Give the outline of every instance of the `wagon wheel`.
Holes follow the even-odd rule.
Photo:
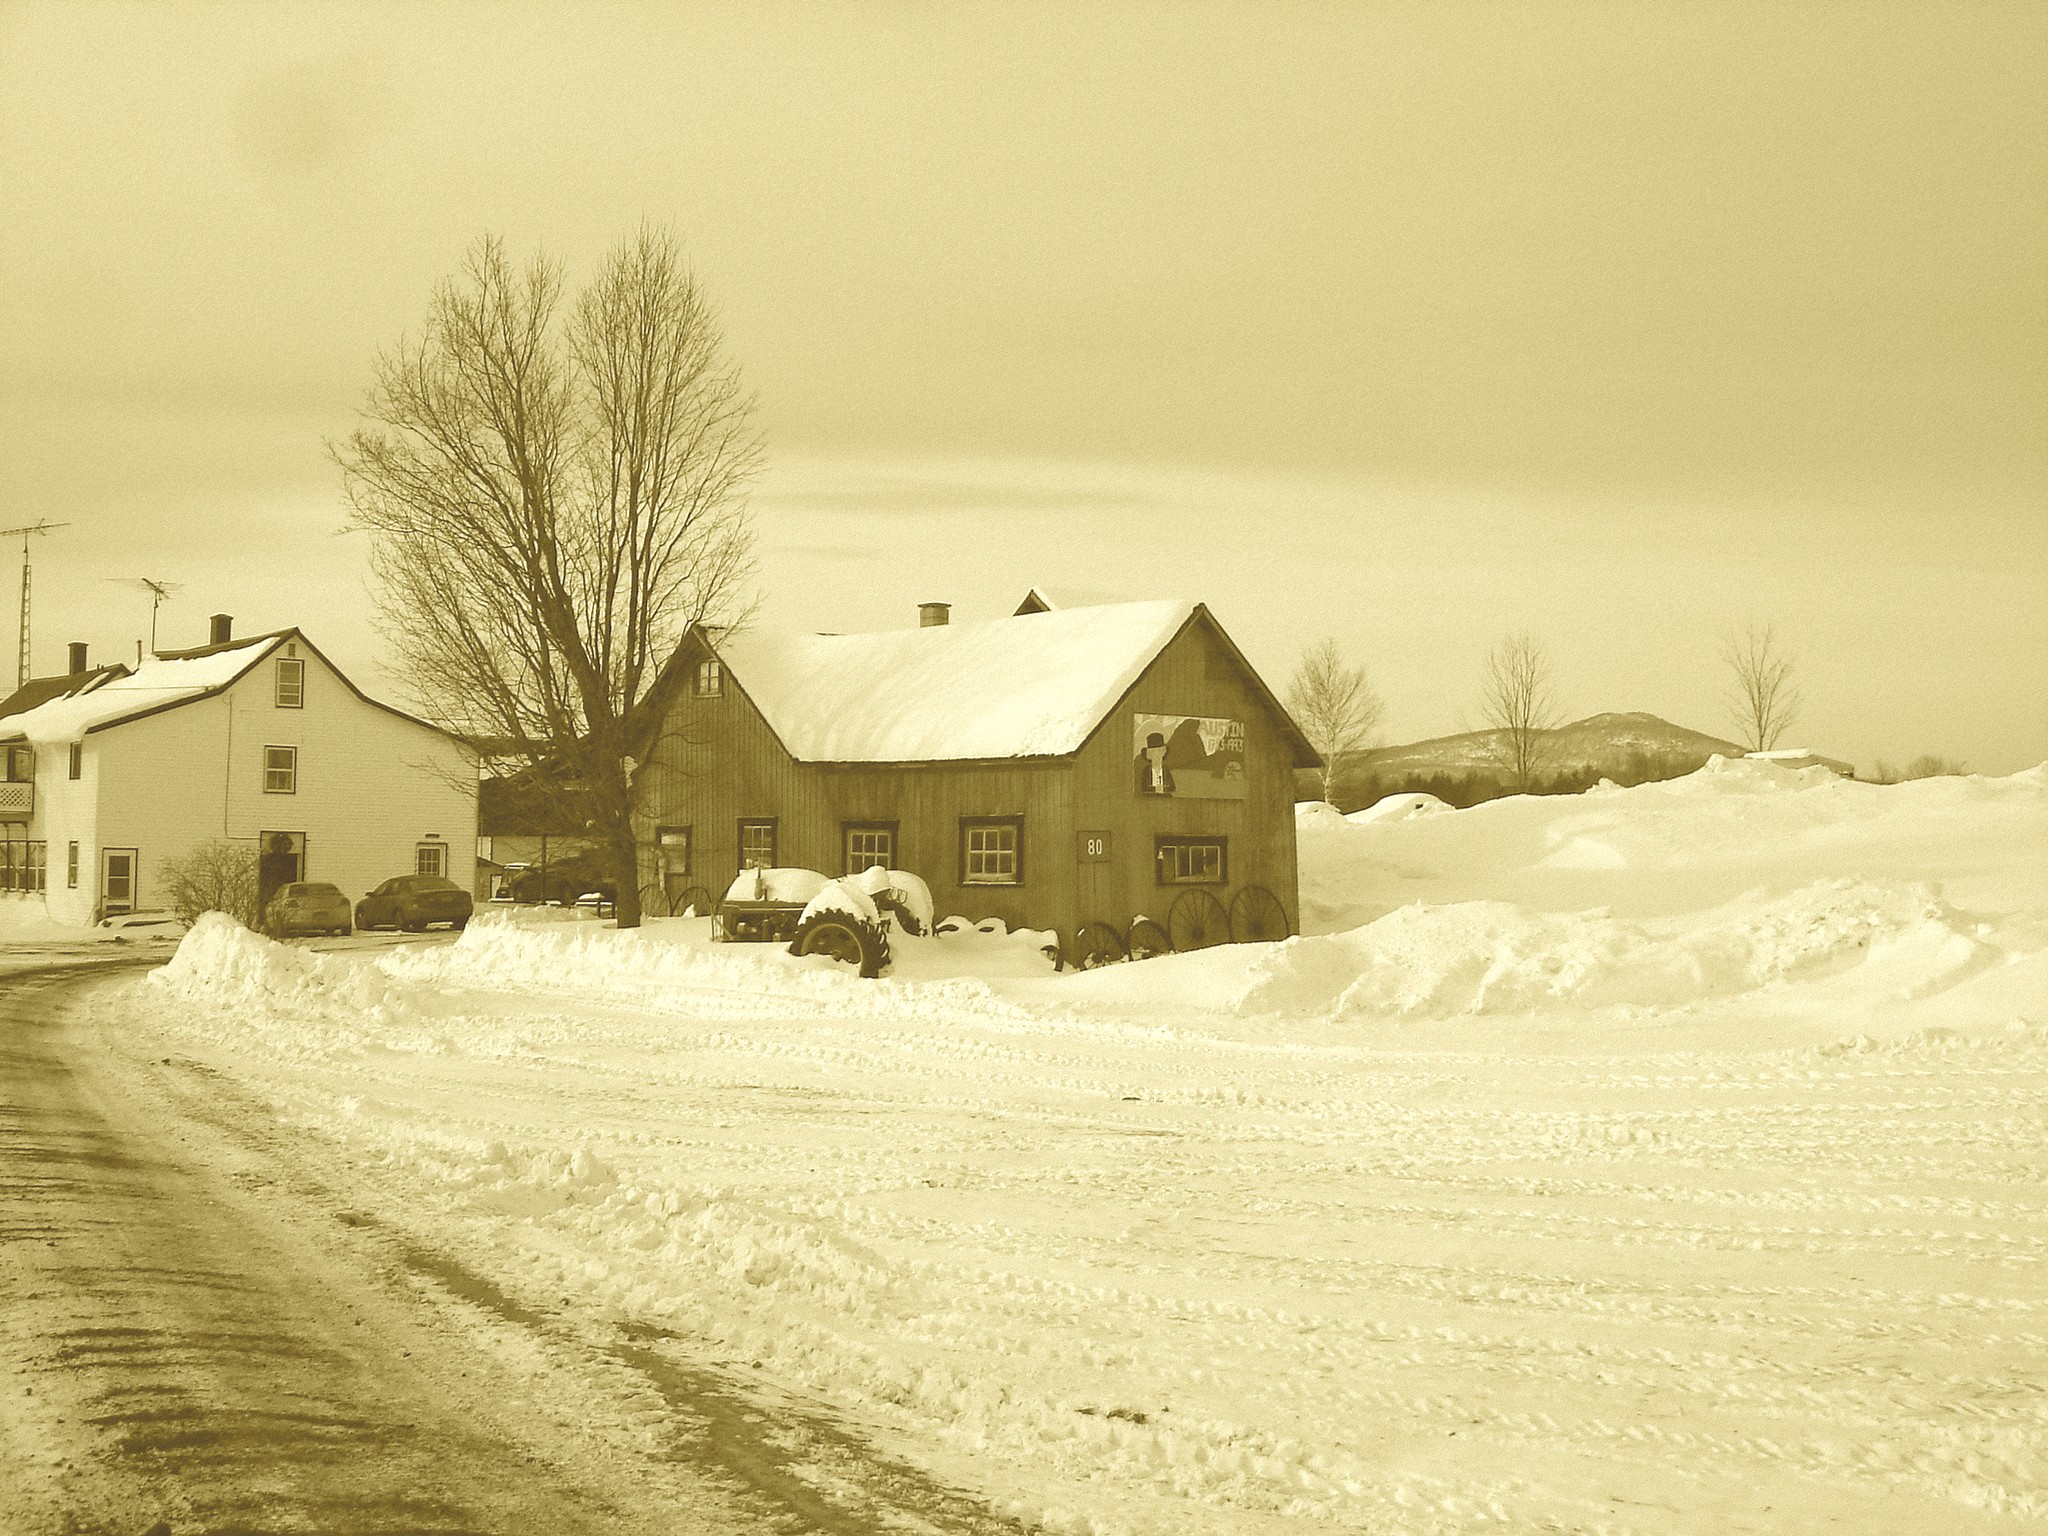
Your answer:
[[[1188,890],[1176,900],[1169,914],[1168,930],[1175,952],[1187,952],[1230,941],[1231,935],[1228,913],[1219,900],[1207,890]]]
[[[1232,938],[1238,942],[1264,942],[1281,940],[1291,936],[1285,908],[1267,888],[1254,885],[1243,888],[1230,903],[1229,925]]]
[[[659,882],[651,882],[638,889],[641,908],[644,914],[654,916],[664,916],[669,914],[669,905],[665,890]]]
[[[1072,951],[1074,967],[1083,970],[1093,969],[1122,960],[1126,955],[1125,945],[1114,929],[1107,924],[1090,921],[1082,924],[1076,931]]]
[[[714,902],[705,887],[693,885],[678,893],[671,902],[671,915],[693,914],[698,917],[709,916]]]
[[[1167,932],[1149,918],[1140,917],[1132,923],[1127,940],[1127,952],[1131,959],[1140,960],[1172,952],[1173,947]]]

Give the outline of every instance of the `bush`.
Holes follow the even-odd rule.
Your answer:
[[[258,860],[254,843],[218,838],[199,843],[183,857],[165,862],[164,881],[172,909],[183,923],[190,925],[204,912],[220,911],[251,929],[260,927]]]

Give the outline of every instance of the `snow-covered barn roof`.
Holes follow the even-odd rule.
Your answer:
[[[775,636],[747,633],[707,644],[795,760],[846,763],[965,761],[1067,755],[1076,752],[1172,639],[1197,615],[1215,624],[1200,603],[1174,600],[1049,610],[991,620],[855,635]],[[1315,755],[1275,700],[1272,706],[1310,761]],[[1261,692],[1265,688],[1246,663],[1246,673]]]

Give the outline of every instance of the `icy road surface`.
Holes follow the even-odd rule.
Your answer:
[[[269,1116],[196,1060],[136,1054],[134,1006],[155,1006],[152,996],[74,973],[0,979],[0,1530],[12,1536],[101,1531],[744,1532],[798,1529],[865,1535],[914,1510],[932,1531],[993,1532],[1005,1527],[796,1411],[779,1423],[712,1377],[663,1359],[656,1329],[591,1337],[514,1303],[448,1253],[418,1248],[337,1197]],[[837,1492],[788,1464],[851,1464]],[[74,998],[97,990],[104,1033],[78,1023]]]
[[[197,929],[156,981],[142,1052],[197,1061],[262,1104],[323,1180],[408,1248],[457,1262],[499,1297],[582,1337],[619,1337],[837,1423],[1021,1525],[1093,1536],[1274,1536],[1323,1531],[2023,1532],[2048,1518],[2048,773],[1881,788],[1729,764],[1685,782],[1303,832],[1304,891],[1330,931],[1060,978],[1002,969],[1016,957],[904,945],[896,979],[865,983],[763,946],[707,946],[699,922],[618,935],[595,925],[474,924],[456,945],[370,959],[286,951],[220,924]],[[549,1366],[597,1423],[661,1414],[647,1380],[568,1353]]]

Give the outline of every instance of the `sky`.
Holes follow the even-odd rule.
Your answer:
[[[1931,752],[2002,774],[2048,759],[2048,15],[2039,3],[1383,4],[364,5],[0,4],[0,525],[66,523],[34,544],[34,671],[60,671],[67,641],[130,660],[151,619],[139,577],[174,583],[158,643],[197,644],[216,610],[248,632],[297,624],[370,689],[399,694],[326,442],[352,429],[376,353],[419,325],[432,288],[485,232],[563,260],[573,284],[646,220],[679,234],[759,407],[767,465],[752,494],[762,626],[847,631],[907,625],[921,600],[951,601],[956,620],[1007,614],[1031,584],[1204,600],[1276,687],[1306,645],[1329,635],[1373,672],[1393,742],[1477,726],[1484,655],[1514,631],[1544,645],[1567,716],[1632,709],[1726,733],[1725,637],[1768,620],[1797,660],[1804,704],[1786,740],[1870,767]],[[13,614],[20,542],[0,541],[0,614]]]

